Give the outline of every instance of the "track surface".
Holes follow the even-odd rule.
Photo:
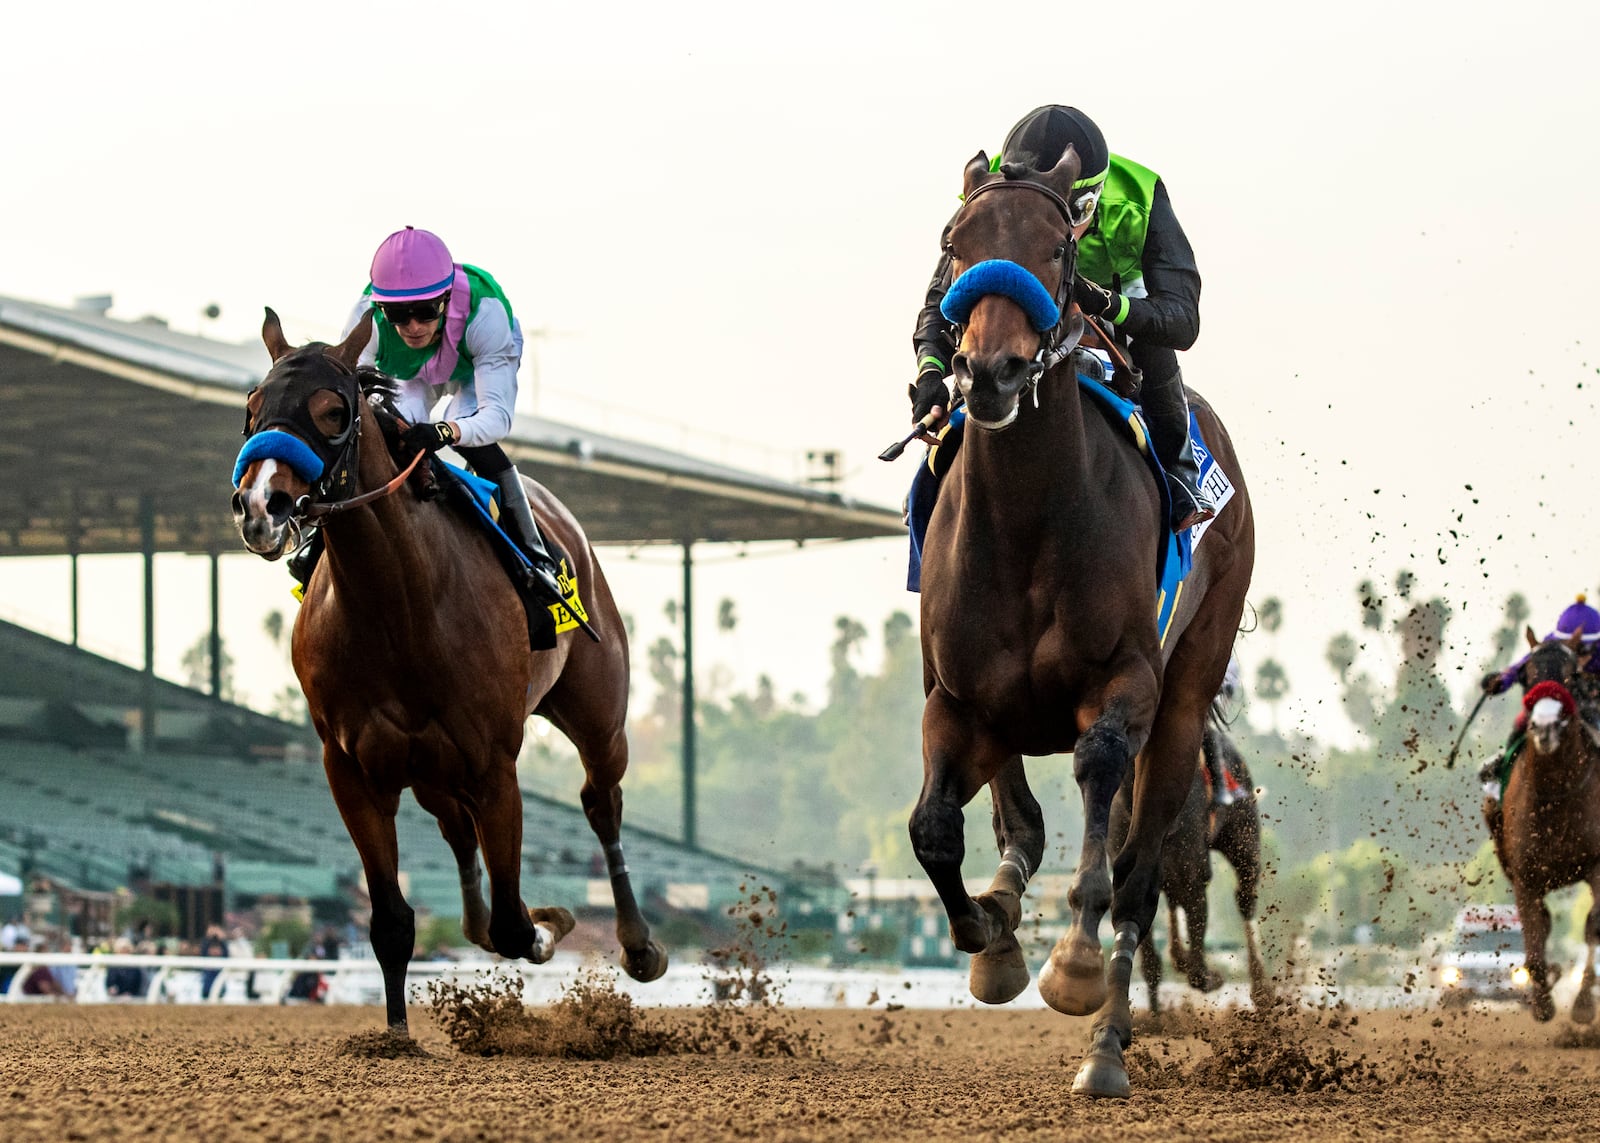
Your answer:
[[[1128,1102],[1089,1102],[1068,1094],[1089,1023],[1033,1010],[785,1010],[784,1019],[821,1054],[755,1059],[748,1053],[592,1060],[463,1055],[425,1009],[412,1009],[412,1027],[425,1056],[389,1058],[371,1048],[382,1014],[369,1007],[0,1006],[0,1139],[474,1140],[507,1138],[608,1140],[1019,1139],[1461,1139],[1592,1138],[1600,1119],[1600,1036],[1561,1021],[1541,1027],[1519,1011],[1312,1013],[1261,1025],[1247,1015],[1181,1011],[1156,1032],[1144,1017],[1130,1060],[1136,1094]],[[1339,1076],[1328,1091],[1285,1093],[1315,1074]],[[652,1012],[650,1020],[694,1022],[695,1012]]]

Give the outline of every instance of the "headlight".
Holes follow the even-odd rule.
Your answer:
[[[1459,982],[1461,974],[1459,968],[1452,966],[1447,966],[1441,969],[1440,975],[1442,982],[1446,985],[1454,985]]]
[[[1518,966],[1512,970],[1511,976],[1513,983],[1520,988],[1529,984],[1530,974],[1525,966]]]

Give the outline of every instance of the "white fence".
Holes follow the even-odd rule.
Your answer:
[[[310,973],[322,978],[321,1001],[332,1004],[383,1005],[380,967],[371,957],[327,960],[90,954],[0,953],[0,966],[19,966],[0,1000],[16,1003],[48,1001],[53,997],[24,994],[22,984],[35,967],[71,966],[78,969],[74,999],[81,1003],[279,1004],[296,1002],[290,994],[297,976]],[[424,1002],[427,982],[443,978],[468,985],[489,971],[516,972],[522,977],[524,1002],[543,1006],[558,1000],[587,968],[599,968],[615,981],[615,987],[643,1006],[689,1007],[707,1004],[716,997],[715,979],[726,975],[706,965],[679,961],[658,981],[640,985],[624,976],[613,962],[559,953],[545,966],[485,959],[462,961],[413,961],[408,969],[408,995],[413,1003]],[[882,1003],[923,1010],[978,1006],[969,993],[964,969],[832,969],[820,966],[779,964],[767,971],[777,997],[788,1007],[864,1009]],[[1314,1007],[1343,1001],[1357,1008],[1427,1008],[1439,1002],[1436,989],[1422,985],[1408,992],[1395,985],[1332,986],[1303,985],[1295,989],[1302,1005]],[[1207,996],[1193,991],[1168,974],[1164,989],[1165,1003],[1190,1002],[1210,1008],[1249,1005],[1241,964],[1224,951],[1212,960],[1231,982]],[[107,971],[120,967],[141,969],[144,990],[135,997],[109,995]],[[1044,1008],[1034,982],[1009,1007]],[[1142,1006],[1146,990],[1136,979],[1133,999]],[[1567,1002],[1566,987],[1558,986],[1558,1003]],[[207,973],[217,974],[205,988]]]

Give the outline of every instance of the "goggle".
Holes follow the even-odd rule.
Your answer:
[[[397,327],[416,321],[425,323],[437,320],[442,314],[448,302],[449,294],[447,293],[439,297],[420,301],[388,302],[381,301],[376,303],[377,307],[390,324]]]

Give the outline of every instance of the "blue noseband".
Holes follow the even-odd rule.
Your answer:
[[[257,460],[270,459],[282,461],[301,479],[312,485],[322,476],[326,463],[307,444],[289,433],[279,430],[264,430],[249,437],[239,453],[233,474],[233,483],[236,488],[245,471]]]
[[[975,264],[958,277],[945,296],[941,305],[941,312],[946,319],[958,325],[965,323],[976,304],[983,296],[998,295],[1006,297],[1021,307],[1035,329],[1043,333],[1055,328],[1060,320],[1060,311],[1053,297],[1034,274],[1019,264],[1008,260],[991,259]]]

